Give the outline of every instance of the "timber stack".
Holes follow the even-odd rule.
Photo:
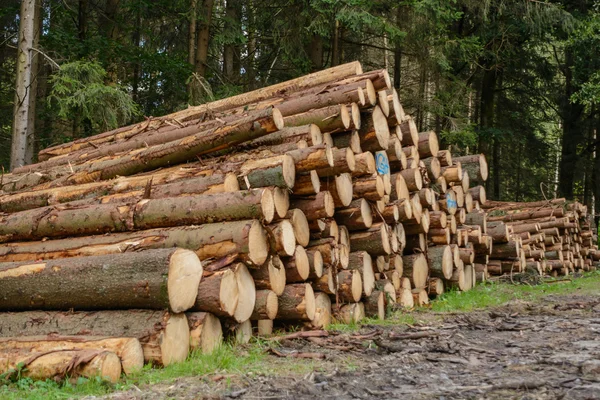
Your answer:
[[[21,364],[33,378],[101,375],[113,381],[149,363],[164,365],[185,360],[191,350],[212,351],[227,335],[241,342],[291,324],[309,329],[327,326],[333,319],[346,322],[357,321],[366,316],[384,318],[387,309],[420,306],[449,288],[468,290],[488,276],[534,265],[542,273],[590,267],[599,257],[583,208],[576,204],[510,205],[486,201],[487,162],[482,154],[453,157],[449,150],[440,150],[435,132],[419,132],[413,119],[405,113],[385,69],[365,73],[356,61],[282,83],[39,151],[39,163],[18,168],[1,178],[0,209],[0,373],[17,373]]]

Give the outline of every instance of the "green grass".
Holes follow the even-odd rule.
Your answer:
[[[533,301],[539,300],[542,297],[551,294],[563,294],[576,292],[581,294],[600,293],[600,272],[595,272],[586,275],[580,278],[576,278],[568,282],[546,283],[534,286],[488,283],[478,286],[472,290],[466,292],[452,291],[445,293],[439,298],[432,302],[431,310],[438,312],[453,312],[460,311],[465,312],[502,305],[514,300]]]
[[[178,378],[191,376],[204,377],[217,374],[227,375],[256,374],[272,375],[291,374],[301,375],[322,367],[318,361],[270,357],[266,351],[272,343],[256,339],[252,344],[243,346],[224,345],[211,354],[192,354],[186,362],[173,365],[163,368],[154,368],[147,366],[137,374],[128,376],[114,386],[95,379],[81,379],[73,383],[59,383],[49,380],[36,382],[26,378],[0,385],[0,399],[12,400],[23,399],[64,399],[95,395],[100,395],[158,383],[168,383]],[[433,316],[432,312],[465,312],[503,305],[513,300],[536,301],[549,294],[565,294],[570,293],[585,294],[600,293],[600,272],[594,272],[568,282],[533,286],[487,283],[467,292],[450,291],[432,302],[431,306],[418,309],[417,312],[395,311],[385,320],[367,318],[360,323],[346,324],[335,323],[329,326],[329,331],[355,332],[365,326],[390,326],[413,325]],[[349,357],[339,361],[348,371],[358,368],[355,360]]]

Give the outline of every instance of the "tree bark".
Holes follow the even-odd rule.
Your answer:
[[[2,313],[0,320],[0,337],[61,335],[66,336],[80,335],[91,336],[128,337],[136,338],[141,342],[145,361],[166,365],[172,362],[179,362],[187,359],[189,344],[189,334],[188,321],[184,314],[171,314],[164,311],[142,310],[103,310],[94,312],[32,311],[13,313]]]
[[[189,250],[177,249],[162,249],[136,253],[125,253],[116,258],[112,256],[96,256],[60,259],[34,263],[0,263],[0,284],[1,288],[0,309],[5,310],[52,309],[89,309],[145,308],[156,309],[169,308],[176,312],[181,312],[191,307],[195,300],[202,271],[202,266],[197,256]]]

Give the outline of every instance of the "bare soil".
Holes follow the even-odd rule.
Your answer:
[[[165,398],[188,399],[314,399],[318,398],[351,399],[600,399],[600,295],[549,295],[540,302],[530,303],[516,301],[496,309],[466,313],[418,313],[417,319],[425,322],[412,326],[367,326],[354,333],[332,333],[323,337],[283,340],[272,357],[275,364],[285,357],[298,356],[317,358],[315,371],[305,375],[292,372],[269,376],[242,374],[224,380],[220,376],[181,378],[168,384],[157,384],[106,396],[112,399],[148,399]]]

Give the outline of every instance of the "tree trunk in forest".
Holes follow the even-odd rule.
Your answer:
[[[573,197],[574,190],[575,174],[577,170],[577,149],[583,137],[581,117],[584,111],[584,105],[578,102],[572,102],[570,97],[578,90],[573,83],[572,69],[575,62],[571,49],[567,46],[565,50],[565,62],[563,67],[565,75],[565,94],[563,98],[562,111],[562,147],[560,164],[559,169],[559,194],[564,197],[569,198]]]
[[[340,22],[336,19],[334,23],[333,35],[332,36],[332,48],[331,55],[332,53],[331,63],[331,67],[336,66],[340,64]]]
[[[246,8],[247,20],[247,51],[245,68],[246,74],[245,87],[245,91],[250,91],[255,89],[256,81],[256,69],[255,62],[257,46],[256,13],[254,6],[254,0],[247,0]]]
[[[0,310],[11,310],[46,309],[44,310],[141,308],[160,309],[169,308],[175,312],[181,312],[190,308],[196,300],[202,272],[202,267],[199,259],[192,251],[174,248],[121,254],[118,258],[110,255],[68,258],[35,262],[7,263],[0,264]]]
[[[136,338],[141,342],[145,361],[166,365],[172,362],[179,362],[187,359],[189,344],[189,334],[188,321],[185,314],[171,314],[165,311],[143,310],[103,310],[90,312],[84,311],[35,311],[0,313],[0,337],[61,335],[66,336],[80,335],[93,336],[124,337]]]
[[[240,49],[237,36],[242,34],[241,29],[241,1],[237,0],[227,0],[225,8],[225,22],[224,30],[227,31],[230,36],[228,43],[224,44],[223,55],[223,69],[224,77],[232,84],[237,84],[239,79],[240,69]]]
[[[214,0],[199,0],[201,3],[201,18],[200,29],[198,30],[197,39],[195,65],[195,73],[200,77],[205,77],[206,73],[210,35],[210,28],[213,10],[213,6]]]
[[[119,34],[119,24],[117,24],[117,18],[120,0],[107,0],[103,13],[100,14],[99,28],[103,35],[110,45],[113,49],[114,43],[118,38]],[[109,63],[106,68],[107,76],[106,80],[108,85],[113,86],[117,84],[117,66],[111,55],[110,56]]]
[[[490,134],[486,130],[494,125],[494,115],[495,111],[494,102],[496,86],[496,79],[497,77],[496,70],[488,66],[485,68],[481,84],[480,107],[479,133],[478,146],[478,151],[484,154],[488,159],[490,152],[489,144],[490,142]],[[488,183],[486,188],[490,194],[491,192]],[[493,196],[498,196],[498,193],[493,193]]]
[[[40,32],[39,27],[41,7],[39,0],[23,0],[21,4],[16,69],[16,77],[12,132],[11,157],[10,165],[11,169],[33,162],[33,155],[35,136],[35,122],[37,87],[38,61],[40,56],[34,49],[38,47]]]
[[[308,51],[311,63],[311,71],[314,72],[323,69],[323,39],[321,35],[314,33],[311,39],[309,51]]]
[[[197,10],[198,0],[190,0],[189,16],[188,35],[188,63],[192,66],[194,66],[196,58],[196,45],[197,39],[196,35],[197,27],[197,18],[198,20]]]

